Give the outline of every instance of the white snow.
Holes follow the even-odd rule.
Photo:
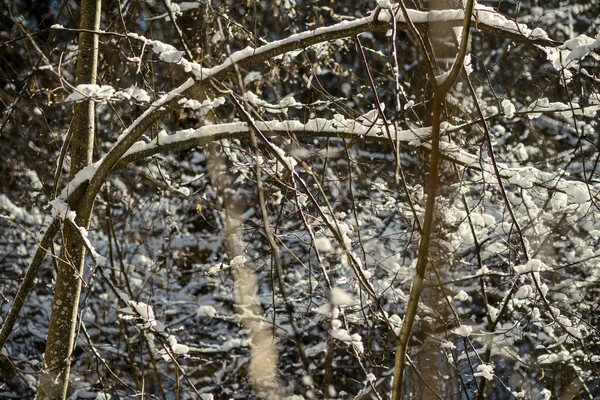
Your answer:
[[[466,74],[469,75],[473,72],[472,60],[471,59],[471,54],[466,54],[463,61],[463,64]]]
[[[151,306],[145,303],[141,302],[137,302],[133,300],[129,300],[128,304],[130,308],[124,308],[120,309],[120,311],[131,316],[139,316],[144,322],[141,324],[142,328],[146,329],[150,328],[160,332],[164,331],[164,325],[155,319],[155,315],[153,310]]]
[[[352,338],[350,334],[346,329],[335,328],[331,330],[330,331],[330,335],[334,338],[338,340],[343,341],[352,342]]]
[[[557,49],[546,49],[547,57],[552,64],[558,71],[562,71],[568,82],[572,76],[572,73],[566,69],[576,70],[579,66],[582,59],[588,56],[590,56],[597,60],[600,59],[596,52],[600,47],[600,38],[595,39],[583,34],[565,42]]]
[[[566,350],[559,351],[561,352],[540,355],[537,360],[537,363],[541,365],[545,365],[549,364],[558,363],[569,359],[570,353]]]
[[[500,310],[497,308],[489,304],[488,304],[486,308],[487,308],[487,311],[492,321],[495,321],[497,318]]]
[[[34,225],[36,223],[36,219],[33,214],[22,208],[13,203],[4,193],[0,193],[0,210],[3,210],[9,213],[9,215],[17,221],[23,223]]]
[[[584,183],[576,182],[571,182],[571,184],[564,187],[565,193],[577,204],[584,204],[590,201],[590,197],[589,192],[587,187]]]
[[[467,301],[470,297],[464,290],[460,290],[453,298],[460,301]]]
[[[345,329],[331,329],[329,332],[334,339],[342,341],[347,342],[353,346],[356,351],[360,354],[364,353],[364,348],[360,334],[351,334]]]
[[[136,86],[131,86],[125,90],[125,93],[130,96],[136,100],[140,102],[146,103],[151,101],[150,97],[146,91]]]
[[[530,104],[527,109],[529,111],[528,116],[531,119],[540,117],[542,112],[551,113],[557,112],[558,113],[569,119],[574,115],[583,115],[587,117],[594,117],[600,109],[600,105],[592,105],[585,107],[581,107],[578,103],[574,102],[570,104],[559,102],[552,102],[547,98],[539,98]]]
[[[477,365],[477,371],[472,375],[482,377],[490,381],[494,379],[494,369],[492,365],[488,364],[481,364]]]
[[[143,42],[151,47],[153,52],[159,54],[159,59],[181,65],[186,72],[190,72],[194,75],[196,80],[205,80],[241,61],[257,55],[277,53],[284,54],[283,47],[288,48],[299,41],[341,31],[346,31],[361,27],[367,27],[375,16],[375,12],[367,17],[350,21],[346,20],[334,25],[292,35],[285,39],[271,42],[256,49],[249,47],[234,53],[218,66],[211,68],[205,68],[198,64],[185,59],[182,52],[177,50],[173,46],[132,33],[128,33],[129,37]],[[504,30],[534,38],[544,38],[546,34],[539,30],[531,31],[524,25],[518,24],[489,8],[477,5],[474,20],[480,25],[489,25],[495,28]],[[125,150],[118,146],[119,142],[129,135],[143,121],[166,104],[193,86],[196,82],[190,78],[178,88],[162,96],[156,101],[126,129],[120,137],[114,148],[118,148],[118,152]],[[416,23],[426,23],[443,20],[462,20],[464,14],[462,10],[420,12],[422,11],[408,10],[412,21]],[[324,120],[317,119],[303,126],[308,130],[332,129],[335,133],[340,133],[340,126]],[[382,129],[371,129],[363,126],[365,134],[372,136],[382,135],[386,132]],[[378,20],[384,22],[390,22],[392,13],[378,13]],[[349,121],[347,127],[351,127],[350,131],[354,134],[358,133],[360,129],[352,126],[358,124],[354,121]],[[401,12],[395,12],[398,22],[404,22],[404,18]],[[406,131],[397,132],[392,128],[392,133],[397,135]],[[420,128],[424,132],[429,132],[430,128]],[[413,134],[418,130],[412,130]]]
[[[334,306],[353,306],[356,302],[351,294],[342,289],[338,287],[334,287],[331,291],[331,304]]]
[[[74,90],[64,101],[78,101],[90,99],[101,102],[111,100],[115,93],[115,89],[111,86],[107,85],[87,84],[79,84]]]
[[[243,100],[244,100],[253,105],[260,108],[269,113],[274,114],[278,114],[287,113],[289,107],[301,107],[300,103],[296,102],[293,96],[288,96],[283,98],[276,104],[272,104],[264,100],[251,91],[246,91],[243,96]]]
[[[331,327],[335,330],[337,330],[341,328],[343,324],[342,321],[336,318],[335,318],[331,320]]]
[[[328,303],[326,303],[316,308],[314,308],[311,310],[318,314],[323,315],[327,317],[331,317],[332,313],[331,312],[331,305]]]
[[[375,375],[372,373],[368,373],[366,376],[366,381],[363,383],[371,382],[371,383],[376,381],[377,380]]]
[[[524,299],[529,297],[533,292],[533,288],[529,285],[524,285],[519,288],[519,289],[515,295],[515,299]]]
[[[533,183],[518,172],[514,171],[511,171],[508,173],[512,172],[512,173],[508,180],[510,183],[518,186],[525,189],[531,188],[533,187]]]
[[[578,204],[582,205],[581,213],[584,213],[589,207],[589,196],[586,185],[572,180],[567,180],[559,174],[552,172],[544,172],[532,166],[517,168],[509,168],[505,163],[498,163],[502,178],[509,180],[518,173],[522,178],[517,177],[517,183],[527,188],[536,186],[549,189],[553,191],[565,192],[569,193],[571,198]],[[478,154],[472,154],[466,151],[461,147],[452,143],[442,141],[441,146],[444,155],[464,165],[475,167],[476,169],[482,168],[483,172],[487,175],[486,179],[492,182],[496,182],[496,177],[491,164],[488,159],[484,159]],[[498,224],[495,231],[500,234],[510,232],[511,224],[504,224]],[[590,189],[593,193],[600,190],[597,185],[590,183]],[[419,144],[428,149],[432,147],[426,142]]]
[[[172,356],[183,355],[188,354],[190,350],[188,346],[179,343],[174,335],[169,335],[167,339],[168,346],[170,350],[170,352],[163,348],[163,349],[158,352],[163,358],[165,361],[169,362],[173,361]]]
[[[355,121],[362,125],[368,126],[369,127],[376,123],[379,119],[381,119],[380,113],[378,108],[377,107],[372,110],[371,110],[355,119],[357,120]],[[385,109],[385,104],[381,102],[381,111],[383,112]]]
[[[516,110],[516,109],[513,103],[508,99],[504,99],[501,104],[504,113],[507,118],[512,119]]]
[[[224,97],[218,97],[214,99],[207,99],[202,102],[194,99],[188,99],[184,98],[178,101],[181,107],[190,109],[195,110],[206,109],[206,111],[217,107],[224,104],[226,102]]]
[[[179,354],[177,355],[186,354],[189,352],[189,346],[178,343],[177,339],[172,335],[170,335],[168,339],[169,344],[174,354]]]
[[[377,6],[383,9],[388,9],[392,7],[392,2],[391,4],[390,0],[377,0]]]
[[[61,195],[50,202],[52,219],[59,218],[63,220],[68,220],[76,227],[80,234],[80,238],[84,243],[90,254],[98,266],[104,266],[106,263],[106,258],[98,253],[88,238],[88,232],[84,227],[78,226],[75,220],[76,216],[75,211],[69,209],[69,206]],[[1,204],[1,197],[0,199],[0,206]]]
[[[526,264],[522,265],[518,265],[513,267],[515,271],[520,274],[534,272],[540,272],[545,271],[549,269],[545,263],[538,259],[530,259]]]
[[[213,318],[215,317],[217,313],[216,309],[212,306],[208,305],[202,305],[204,306],[199,306],[196,311],[196,316],[199,317],[208,317]]]
[[[567,206],[567,202],[568,198],[567,194],[558,192],[554,192],[550,201],[550,203],[553,211],[563,210],[562,209]]]
[[[452,331],[454,333],[458,335],[463,337],[467,337],[470,336],[473,331],[473,329],[471,326],[467,325],[460,325],[460,326]]]
[[[276,173],[280,173],[283,172],[280,167],[283,167],[288,171],[294,171],[297,164],[297,161],[291,156],[287,155],[285,151],[272,142],[268,142],[267,144],[271,151],[277,154],[277,160],[275,168],[276,168]],[[283,166],[281,164],[283,161]]]
[[[307,386],[312,387],[314,386],[314,382],[311,376],[309,375],[304,375],[302,378],[302,383]]]
[[[233,269],[240,267],[242,267],[247,261],[246,257],[243,255],[238,255],[233,258],[230,263],[230,267]]]
[[[440,347],[443,349],[448,349],[452,350],[456,349],[456,345],[454,343],[445,340],[440,343]]]
[[[313,119],[304,124],[297,120],[269,121],[253,121],[257,128],[266,135],[274,135],[279,133],[296,132],[301,135],[310,136],[326,136],[366,137],[378,140],[387,140],[387,134],[384,127],[380,125],[366,126],[357,123],[353,120],[342,119],[338,118],[330,120],[322,119]],[[181,130],[169,135],[164,132],[158,138],[158,144],[163,145],[195,140],[198,141],[209,142],[228,133],[232,138],[242,133],[248,133],[251,129],[246,122],[234,122],[215,125],[209,125],[194,129]],[[402,142],[409,142],[428,138],[432,129],[427,127],[397,131],[394,126],[388,126],[393,139]],[[125,156],[152,149],[157,146],[157,138],[149,143],[142,141],[137,142],[126,152]],[[288,159],[290,164],[295,164],[295,160],[283,153],[284,159]],[[273,144],[272,150],[277,151]],[[128,131],[132,130],[131,126]]]
[[[334,249],[329,238],[325,237],[326,236],[322,236],[320,237],[319,237],[314,240],[314,244],[317,250],[321,252],[332,252]]]
[[[60,196],[63,200],[68,198],[70,194],[82,184],[87,181],[93,178],[101,162],[99,161],[85,167],[78,173],[73,178],[66,186],[62,191]]]
[[[322,36],[341,31],[351,31],[363,26],[366,31],[377,15],[378,21],[391,23],[392,15],[395,15],[398,22],[402,23],[406,22],[403,13],[398,11],[398,5],[393,5],[388,1],[383,0],[381,4],[393,8],[395,12],[381,12],[377,13],[371,12],[369,16],[352,20],[346,20],[330,26],[318,28],[314,30],[291,35],[284,39],[271,42],[257,48],[247,47],[232,54],[220,65],[212,68],[204,68],[200,65],[172,54],[180,54],[173,47],[157,41],[150,40],[139,35],[130,33],[129,36],[152,45],[154,52],[158,54],[160,59],[182,65],[187,72],[192,72],[198,80],[202,80],[222,71],[230,66],[250,57],[267,53],[272,53],[291,44],[311,38]],[[476,26],[487,25],[493,28],[521,35],[533,39],[548,39],[547,34],[540,29],[531,30],[525,24],[519,24],[497,12],[491,7],[476,5],[473,17]],[[415,24],[421,24],[439,21],[464,21],[464,10],[434,10],[427,12],[412,10],[408,10],[409,17]],[[278,53],[285,54],[285,50]],[[296,48],[290,51],[298,51]]]
[[[502,14],[498,12],[492,7],[476,4],[475,7],[475,15],[474,20],[475,24],[484,24],[502,30],[522,35],[531,39],[541,39],[546,40],[550,38],[545,31],[539,28],[531,29],[524,24],[517,23],[513,20],[506,17]]]
[[[261,72],[255,71],[250,71],[249,73],[245,75],[243,79],[243,83],[244,85],[248,85],[249,83],[262,80],[263,76]]]
[[[180,85],[180,86],[165,94],[158,99],[145,111],[128,127],[119,136],[111,151],[115,151],[118,145],[122,140],[133,132],[137,126],[145,120],[152,114],[163,107],[163,106],[179,96],[188,89],[194,85],[194,80],[190,78]]]
[[[403,322],[402,318],[395,314],[392,314],[388,319],[390,323],[392,326],[394,332],[397,336],[400,334],[401,328]]]

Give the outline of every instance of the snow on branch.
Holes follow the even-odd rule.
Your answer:
[[[153,140],[149,143],[138,141],[127,151],[123,158],[125,163],[150,156],[159,152],[186,148],[203,145],[221,139],[246,136],[252,128],[245,122],[235,122],[204,126],[197,129],[180,130],[169,136],[164,130]],[[367,126],[352,120],[345,119],[340,114],[330,120],[319,118],[310,120],[305,124],[295,120],[273,121],[255,121],[256,127],[266,134],[274,136],[287,135],[290,131],[303,136],[350,138],[360,139],[364,138],[385,142],[389,141],[384,127],[380,125]],[[396,130],[394,126],[389,126],[393,139],[403,142],[410,142],[424,140],[429,137],[431,129],[426,127],[407,130]]]
[[[367,17],[351,20],[345,20],[339,23],[291,35],[284,39],[273,41],[257,48],[247,47],[232,54],[221,64],[211,68],[207,68],[195,62],[185,59],[183,51],[177,50],[174,46],[133,33],[127,34],[130,38],[142,41],[146,45],[150,45],[153,52],[157,54],[160,60],[180,65],[197,79],[202,80],[212,77],[219,78],[219,74],[236,64],[249,67],[259,62],[264,61],[291,51],[305,48],[311,45],[342,38],[354,36],[359,33],[375,30],[388,30],[393,21],[395,15],[398,29],[407,29],[405,16],[398,10],[400,5],[394,4],[385,9],[379,7],[368,13]],[[546,32],[539,28],[531,29],[506,17],[491,7],[476,5],[472,20],[476,29],[508,38],[518,42],[538,45],[556,47],[558,43],[550,39]],[[407,17],[420,29],[428,29],[430,24],[442,22],[461,26],[464,19],[464,11],[455,9],[447,10],[441,10],[421,11],[410,9]]]
[[[96,265],[101,267],[106,265],[106,258],[98,253],[88,238],[88,233],[87,229],[77,224],[75,220],[76,215],[75,211],[69,209],[68,204],[62,196],[54,199],[50,204],[52,208],[51,214],[53,218],[59,218],[64,221],[67,220],[71,222],[77,231],[79,238],[83,243],[93,259]]]
[[[592,38],[586,35],[580,35],[575,38],[568,40],[563,44],[557,48],[551,49],[547,49],[547,57],[557,71],[562,71],[566,81],[562,84],[567,83],[572,79],[573,75],[572,70],[576,71],[581,70],[582,73],[587,74],[586,70],[580,66],[582,60],[590,55],[594,60],[598,61],[600,57],[597,52],[600,47],[600,37]]]
[[[251,128],[244,122],[235,122],[178,131],[169,136],[164,130],[150,143],[140,141],[134,144],[123,158],[122,165],[162,152],[187,149],[198,146],[202,146],[217,140],[244,137],[248,135]],[[268,136],[284,136],[291,132],[301,136],[316,137],[336,137],[342,139],[365,139],[386,142],[390,141],[382,125],[365,126],[353,120],[344,119],[340,116],[334,116],[334,119],[313,119],[304,124],[296,120],[273,121],[255,121],[256,127]],[[532,166],[520,167],[511,167],[504,163],[498,163],[502,179],[523,188],[539,187],[568,194],[571,203],[584,204],[590,201],[588,186],[584,183],[565,179],[558,174],[546,172]],[[442,142],[441,147],[444,158],[476,170],[480,170],[490,176],[494,176],[493,168],[489,160],[482,159],[482,155],[470,153],[454,143]],[[430,145],[428,141],[431,131],[429,127],[406,130],[396,130],[392,124],[390,128],[392,140],[406,143],[415,146],[422,146],[429,149]],[[453,129],[448,124],[443,129]],[[593,192],[600,189],[593,187]]]
[[[151,126],[170,110],[181,107],[177,102],[182,98],[195,98],[194,93],[210,79],[221,80],[235,71],[234,65],[251,69],[255,65],[291,51],[305,48],[312,45],[332,40],[354,36],[365,31],[388,30],[392,22],[392,16],[396,16],[397,28],[406,29],[406,21],[402,13],[392,14],[392,9],[397,6],[391,6],[389,10],[376,9],[366,17],[350,21],[345,21],[326,27],[291,35],[287,38],[275,41],[256,48],[249,47],[233,53],[220,65],[210,68],[205,68],[201,65],[185,59],[173,46],[143,38],[146,44],[150,44],[161,60],[180,65],[193,76],[178,87],[160,97],[128,127],[123,132],[113,147],[102,160],[84,195],[86,203],[90,205],[111,172],[130,148]],[[532,30],[505,17],[492,9],[478,7],[474,13],[474,25],[477,29],[506,37],[519,42],[548,46],[556,46],[555,42],[549,40],[544,32],[538,29]],[[409,9],[408,16],[418,28],[427,28],[431,22],[444,21],[448,23],[456,22],[457,26],[463,23],[463,10],[423,12]]]
[[[582,115],[586,117],[594,117],[600,109],[600,105],[596,104],[584,107],[576,102],[572,102],[569,104],[561,102],[550,102],[548,98],[540,98],[531,103],[527,108],[528,116],[531,119],[541,116],[541,113],[558,113],[567,118],[571,118],[575,115]],[[592,94],[590,97],[590,103],[596,102]]]
[[[249,134],[251,127],[245,122],[234,122],[215,125],[209,125],[194,129],[180,130],[171,135],[162,130],[152,142],[139,141],[133,144],[121,159],[119,164],[122,168],[127,164],[163,152],[182,150],[205,145],[218,140],[244,137]],[[314,137],[327,137],[345,139],[362,139],[386,142],[390,140],[383,125],[376,124],[368,126],[336,114],[333,119],[313,119],[304,124],[295,120],[271,121],[255,121],[256,127],[269,136],[284,136],[291,132],[301,136]],[[499,163],[502,178],[512,184],[525,188],[536,186],[559,192],[565,193],[573,204],[584,205],[590,201],[589,188],[585,183],[568,180],[556,174],[542,171],[532,166],[520,167],[511,167],[503,163]],[[441,149],[445,158],[453,162],[481,171],[490,176],[495,175],[490,161],[482,159],[481,155],[470,153],[454,143],[442,142]],[[413,146],[420,146],[429,149],[431,145],[428,141],[431,131],[429,127],[402,130],[398,130],[391,124],[389,128],[392,140],[406,143]],[[81,171],[62,192],[61,198],[66,202],[78,187],[92,179],[98,168],[104,162],[104,157]],[[565,109],[552,104],[538,110],[543,111],[557,111],[561,112]],[[453,127],[446,125],[443,129],[452,129]],[[593,187],[592,192],[600,189]]]
[[[139,328],[150,332],[160,342],[162,349],[157,349],[154,343],[150,341],[150,345],[153,350],[154,354],[161,356],[165,362],[175,362],[175,356],[184,356],[188,354],[190,349],[187,345],[179,343],[176,337],[168,333],[165,324],[157,319],[152,306],[146,303],[131,300],[126,303],[127,306],[119,309],[120,313],[119,318],[123,320],[134,320]]]
[[[117,91],[116,89],[109,85],[85,84],[80,84],[75,87],[73,92],[63,101],[68,102],[79,102],[87,100],[92,100],[96,102],[101,103],[125,100],[135,100],[142,103],[148,103],[151,99],[146,91],[135,86],[132,86],[124,90]]]
[[[563,175],[542,171],[534,166],[518,167],[511,167],[504,163],[497,163],[502,179],[521,188],[527,189],[535,186],[553,191],[565,193],[567,194],[571,204],[582,205],[588,204],[591,200],[590,195],[590,191],[595,193],[600,189],[600,185],[564,179]],[[492,164],[490,160],[483,157],[479,154],[473,154],[466,151],[456,144],[447,142],[440,143],[442,153],[445,158],[452,161],[476,170],[480,170],[491,177],[495,176]],[[424,143],[422,147],[430,148],[430,143]]]

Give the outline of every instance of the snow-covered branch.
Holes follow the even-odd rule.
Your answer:
[[[161,131],[155,139],[148,143],[142,141],[136,142],[124,156],[120,166],[124,167],[129,163],[141,160],[156,154],[184,150],[196,147],[201,147],[217,140],[249,137],[250,128],[246,122],[234,122],[178,131],[170,135],[165,131]],[[259,130],[269,136],[286,136],[290,133],[300,136],[377,141],[385,143],[390,141],[382,125],[365,126],[353,120],[342,119],[341,115],[337,120],[315,119],[304,124],[294,120],[254,122]],[[543,171],[533,166],[513,167],[503,163],[498,163],[502,178],[508,182],[524,189],[536,187],[564,193],[571,197],[571,201],[580,204],[589,201],[588,186],[584,183],[565,179],[558,174]],[[481,171],[491,178],[494,174],[491,162],[481,155],[468,152],[458,145],[447,141],[440,144],[442,153],[445,159],[475,170]],[[396,130],[392,124],[389,128],[393,140],[412,146],[430,149],[429,139],[431,131],[429,127],[406,130]],[[453,126],[445,125],[444,129],[452,130]]]
[[[86,195],[88,204],[94,198],[112,170],[135,142],[157,121],[170,110],[180,108],[178,101],[183,97],[193,99],[200,86],[204,86],[209,79],[221,80],[235,71],[234,66],[248,68],[291,51],[305,48],[318,43],[354,36],[365,31],[390,29],[392,21],[391,10],[379,10],[366,17],[304,32],[254,48],[248,47],[234,53],[218,66],[209,68],[185,59],[182,54],[169,45],[162,45],[154,40],[150,44],[161,60],[180,65],[193,76],[177,88],[159,98],[122,133],[118,141],[100,164],[97,172],[89,187]],[[556,42],[550,40],[545,32],[538,28],[531,30],[525,25],[517,23],[490,8],[478,6],[473,16],[476,29],[502,36],[524,43],[546,46],[557,46]],[[409,17],[418,28],[426,28],[431,23],[440,22],[462,24],[464,19],[464,12],[460,10],[435,11],[423,12],[409,9]],[[406,29],[406,22],[401,12],[396,14],[396,29]]]

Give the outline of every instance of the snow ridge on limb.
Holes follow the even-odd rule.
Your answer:
[[[345,20],[339,23],[291,35],[284,39],[274,41],[259,47],[255,48],[249,46],[232,54],[220,65],[210,68],[204,67],[200,64],[186,59],[183,51],[177,50],[174,46],[133,33],[127,35],[133,39],[139,40],[152,47],[153,52],[157,54],[160,60],[170,63],[181,65],[185,71],[190,73],[199,81],[209,78],[221,78],[220,74],[227,70],[235,64],[250,66],[256,63],[267,60],[290,51],[327,41],[354,36],[359,33],[374,30],[388,30],[395,14],[399,29],[407,29],[405,16],[399,11],[399,5],[395,4],[386,9],[379,7],[368,13],[367,17],[353,20]],[[518,23],[489,7],[476,4],[472,19],[477,30],[505,37],[518,42],[528,44],[555,47],[561,44],[550,39],[546,32],[539,28],[531,29],[525,24]],[[443,21],[447,23],[455,22],[457,26],[463,25],[464,17],[464,10],[441,10],[421,11],[408,9],[408,16],[417,28],[427,28],[430,23]]]
[[[123,163],[128,163],[145,158],[156,153],[199,146],[218,140],[227,138],[244,137],[250,132],[251,127],[245,122],[235,122],[204,126],[197,129],[188,129],[177,131],[170,135],[164,133],[149,143],[138,141],[123,155]],[[268,136],[285,134],[291,131],[300,136],[319,137],[337,137],[342,139],[363,138],[376,141],[385,142],[389,141],[383,126],[375,126],[371,127],[363,125],[353,120],[345,119],[340,115],[328,120],[321,118],[308,120],[305,124],[295,120],[271,121],[254,121],[257,128]],[[404,130],[396,130],[394,126],[389,126],[392,138],[401,142],[409,143],[413,142],[418,143],[429,138],[431,129],[427,127]]]
[[[170,135],[163,131],[158,138],[148,143],[139,140],[124,155],[120,166],[146,158],[158,153],[188,149],[205,145],[216,140],[238,138],[247,136],[252,128],[245,122],[234,122],[177,131]],[[334,119],[313,119],[304,124],[295,120],[271,121],[253,121],[257,128],[267,136],[276,136],[292,132],[296,135],[310,137],[327,137],[345,139],[365,139],[382,142],[389,142],[389,138],[385,135],[383,126],[367,127],[353,120],[348,120],[334,117]],[[586,186],[531,166],[523,167],[511,167],[503,163],[498,163],[501,173],[501,177],[511,183],[523,188],[538,187],[565,193],[573,198],[576,203],[588,202],[589,198],[583,195],[587,193]],[[489,176],[493,176],[492,165],[479,154],[469,153],[460,146],[450,142],[441,142],[441,150],[444,158],[452,162],[480,171]],[[432,128],[427,127],[404,130],[397,130],[391,124],[389,128],[393,139],[416,147],[431,148],[429,141]],[[444,125],[443,130],[455,130],[456,126]]]
[[[128,163],[162,152],[186,149],[207,144],[220,139],[246,136],[251,128],[244,122],[235,122],[178,131],[171,135],[163,134],[159,136],[159,143],[155,140],[149,143],[141,141],[135,143],[124,155],[119,165],[123,166]],[[311,136],[350,138],[364,138],[383,142],[390,141],[384,134],[382,126],[366,127],[355,121],[333,116],[333,120],[319,119],[310,120],[305,124],[295,120],[279,121],[255,121],[257,127],[267,135],[293,132],[300,135]],[[533,167],[514,168],[500,163],[502,178],[522,187],[537,186],[566,193],[577,203],[584,203],[589,200],[588,191],[584,184],[569,181]],[[15,298],[15,302],[0,332],[0,350],[5,343],[21,308],[24,298],[32,285],[38,269],[52,240],[60,228],[60,218],[57,215],[48,227],[32,260],[22,286]],[[443,142],[441,151],[446,159],[488,174],[493,174],[491,164],[482,161],[479,155],[470,153],[453,143]],[[71,181],[61,194],[61,199],[71,204],[78,199],[104,158],[87,167]],[[392,138],[417,146],[430,147],[428,141],[431,131],[429,127],[398,131],[391,125]]]

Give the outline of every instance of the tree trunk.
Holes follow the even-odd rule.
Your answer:
[[[56,284],[46,347],[43,372],[39,383],[37,399],[66,399],[72,353],[74,346],[74,342],[85,255],[85,247],[80,239],[77,229],[72,223],[65,221],[60,260],[57,273]],[[92,162],[95,124],[93,100],[87,100],[75,105],[73,121],[71,125],[71,167],[69,176],[70,180],[83,168]],[[79,44],[76,77],[76,84],[95,84],[98,55],[98,35],[83,31],[79,36]],[[80,28],[89,31],[98,31],[100,23],[101,0],[82,0]],[[92,207],[77,203],[74,208],[77,213],[75,223],[86,228],[89,226]]]

